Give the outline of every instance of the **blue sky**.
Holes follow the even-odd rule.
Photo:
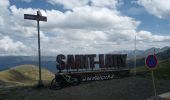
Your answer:
[[[25,2],[21,0],[10,0],[11,4],[12,5],[16,5],[16,7],[21,8],[34,8],[48,10],[46,9],[50,10],[53,9],[63,11],[65,11],[63,7],[64,6],[60,4],[56,5],[53,5],[46,2],[46,0],[32,0],[29,2]]]
[[[131,3],[131,1],[129,0],[123,0],[125,1],[124,6],[121,6],[120,11],[124,14],[131,17],[135,18],[137,20],[141,21],[141,23],[138,28],[140,29],[138,30],[145,30],[158,34],[167,34],[168,36],[170,25],[169,27],[170,20],[157,18],[157,17],[153,15],[148,13],[143,6],[139,5],[135,3]]]
[[[123,14],[127,16],[129,16],[138,20],[142,22],[139,26],[139,30],[141,29],[153,32],[157,34],[163,34],[168,35],[170,26],[170,20],[157,18],[157,17],[153,15],[148,13],[143,6],[137,4],[132,1],[136,1],[134,0],[122,0],[123,4],[122,4],[123,6],[118,7],[118,10]],[[14,5],[19,8],[32,8],[48,10],[54,9],[57,10],[64,12],[68,10],[63,8],[65,7],[62,4],[54,5],[51,4],[46,2],[46,0],[32,0],[28,3],[21,0],[10,0],[12,6],[13,5]]]
[[[1,34],[0,43],[2,44],[0,47],[1,55],[33,55],[37,54],[33,51],[37,50],[37,37],[36,21],[24,20],[22,15],[26,13],[32,14],[36,14],[36,10],[40,10],[44,16],[47,16],[47,22],[41,22],[41,40],[42,44],[41,48],[44,55],[51,55],[61,53],[105,53],[113,51],[124,50],[133,50],[134,46],[134,40],[135,34],[137,37],[137,49],[146,49],[154,46],[160,48],[165,46],[169,46],[170,36],[169,34],[170,30],[170,16],[169,9],[170,11],[169,3],[170,5],[170,0],[1,0],[0,3],[1,10],[0,11],[1,14],[0,19],[0,36]]]

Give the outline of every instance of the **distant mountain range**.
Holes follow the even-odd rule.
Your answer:
[[[38,65],[38,57],[36,56],[0,56],[0,70],[4,70],[12,67],[15,66],[26,64],[29,64]],[[56,63],[55,61],[56,57],[52,56],[42,56],[41,59],[41,63],[42,67],[43,67],[50,70],[51,71],[55,72],[56,70]]]
[[[165,48],[151,48],[145,51],[144,50],[142,54],[142,52],[137,55],[136,64],[137,68],[139,66],[144,66],[145,64],[145,56],[146,58],[148,54],[152,54],[154,53],[150,51],[154,51],[154,49],[155,49],[156,55],[158,59],[158,63],[161,61],[165,60],[170,59],[170,47],[163,47]],[[134,57],[130,56],[132,57],[129,57],[127,60],[127,64],[129,67],[133,67],[134,65]]]
[[[26,64],[29,64],[38,65],[38,57],[36,56],[0,56],[0,70],[4,70],[12,67],[15,66]],[[161,48],[152,48],[145,50],[136,50],[137,60],[137,66],[141,66],[145,64],[145,58],[148,54],[152,54],[154,51],[154,49],[156,53],[159,59],[159,60],[163,60],[169,58],[170,58],[170,47],[165,47]],[[41,64],[43,65],[41,66],[53,72],[56,72],[57,71],[56,66],[56,61],[55,63],[56,57],[54,56],[43,56],[41,57],[42,61]],[[133,67],[134,61],[134,51],[132,50],[125,50],[121,51],[115,51],[111,53],[117,54],[121,54],[123,53],[128,55],[127,61],[127,65],[130,67]]]
[[[170,49],[170,47],[166,46],[162,48],[157,48],[153,47],[146,50],[140,50],[136,49],[136,52],[134,50],[129,50],[115,51],[111,52],[117,54],[123,54],[121,53],[126,54],[128,55],[128,59],[130,59],[134,58],[134,54],[136,53],[136,56],[138,58],[146,57],[148,54],[153,54],[155,51],[156,54],[162,52],[166,51],[166,50]]]

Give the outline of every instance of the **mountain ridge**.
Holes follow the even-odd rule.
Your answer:
[[[32,64],[38,66],[38,57],[36,56],[0,56],[0,70],[3,70],[11,68],[11,67],[25,64]],[[144,60],[146,56],[150,53],[154,53],[153,52],[155,49],[156,53],[159,53],[158,58],[165,59],[167,58],[169,54],[167,53],[170,52],[170,51],[168,51],[164,54],[165,53],[160,53],[165,51],[169,49],[170,49],[170,47],[166,46],[167,47],[159,48],[155,48],[153,47],[149,49],[145,50],[136,50],[137,64],[137,65],[141,65],[137,63],[139,63],[144,64]],[[54,56],[42,56],[41,59],[42,59],[41,62],[42,67],[48,69],[53,72],[57,72],[56,65],[56,61],[55,63],[56,57]],[[134,56],[134,51],[132,50],[130,51],[126,50],[122,50],[124,51],[119,51],[111,52],[115,54],[120,53],[118,54],[126,53],[128,55],[127,62],[128,66],[133,66]],[[161,57],[162,55],[166,58]]]
[[[39,78],[39,71],[37,66],[29,64],[24,64],[26,65],[15,66],[6,70],[2,71],[0,71],[0,81],[1,81],[0,83],[4,82],[9,83],[23,84],[27,84],[31,83],[31,84],[36,82]],[[52,79],[54,76],[54,74],[48,70],[43,68],[42,69],[42,80],[52,80]]]

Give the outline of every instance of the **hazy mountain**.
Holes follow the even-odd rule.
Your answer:
[[[148,55],[149,54],[153,54],[155,51],[156,54],[162,52],[166,51],[166,50],[170,49],[170,47],[167,46],[162,48],[157,48],[153,47],[146,50],[140,50],[136,49],[136,57],[138,58],[142,58]],[[134,59],[134,54],[135,54],[134,50],[124,50],[120,51],[114,51],[111,53],[118,54],[116,53],[121,54],[127,54],[128,59]]]
[[[167,49],[167,46],[165,50],[165,48],[159,49],[159,52],[156,53],[157,59],[158,57],[158,62],[162,61],[163,60],[170,59],[170,48],[168,47]],[[142,57],[138,57],[136,60],[136,66],[141,66],[145,65],[145,57],[147,56],[140,56]],[[130,59],[127,60],[127,64],[129,67],[133,67],[134,65],[134,58]],[[150,52],[148,51],[150,50],[154,50],[152,49],[150,49],[147,51],[146,51],[143,53]]]
[[[15,66],[26,64],[29,64],[38,65],[38,57],[36,56],[0,56],[0,70],[4,70],[12,67]],[[159,59],[165,59],[170,58],[170,47],[166,47],[162,48],[152,48],[145,50],[136,50],[137,60],[137,66],[143,65],[145,62],[145,58],[150,52],[150,54],[154,52],[154,49],[157,54]],[[43,67],[53,72],[56,72],[57,71],[56,66],[56,61],[55,63],[56,57],[54,56],[42,56],[41,59],[42,63],[41,61],[42,67]],[[111,53],[118,54],[127,54],[128,56],[128,66],[133,66],[134,62],[134,51],[132,50],[125,50],[121,51],[115,51]]]
[[[29,64],[38,65],[38,57],[36,56],[0,56],[0,70],[2,70],[10,68],[13,66],[15,66],[25,64]],[[53,56],[42,56],[41,59],[42,62],[41,63],[42,67],[49,69],[49,70],[54,72],[56,69],[55,65],[56,67],[55,59],[57,59]]]

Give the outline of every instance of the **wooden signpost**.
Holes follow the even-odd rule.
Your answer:
[[[32,20],[36,20],[37,22],[38,38],[38,48],[39,62],[39,76],[38,87],[40,87],[44,86],[41,78],[41,55],[40,42],[40,34],[39,30],[40,32],[39,21],[47,21],[47,17],[43,16],[42,15],[40,11],[37,11],[37,15],[28,14],[24,14],[24,19]]]

